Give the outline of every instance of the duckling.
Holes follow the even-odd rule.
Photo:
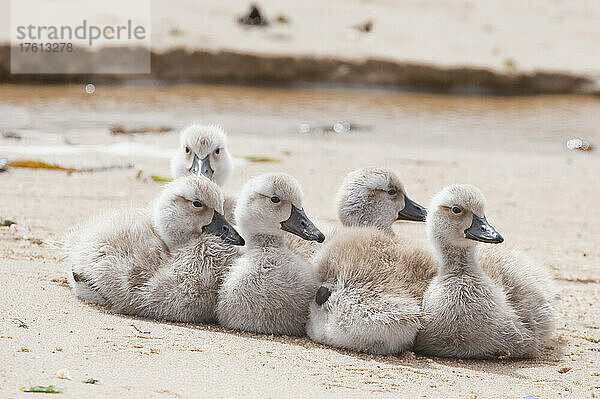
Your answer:
[[[431,253],[406,240],[402,240],[395,236],[391,225],[397,220],[425,221],[426,209],[409,199],[401,182],[394,172],[381,168],[364,168],[348,174],[338,192],[336,203],[339,217],[345,228],[339,229],[315,256],[318,280],[321,284],[310,306],[307,334],[315,341],[338,347],[375,354],[386,354],[397,353],[410,348],[421,324],[421,298],[429,282],[436,272],[435,261]]]
[[[393,223],[399,220],[408,221],[425,221],[426,209],[413,201],[407,196],[404,186],[397,175],[389,169],[372,167],[359,169],[347,174],[342,183],[336,195],[335,207],[342,226],[362,226],[375,227],[392,236],[395,234],[392,229]],[[318,248],[313,242],[302,242],[294,237],[288,237],[285,242],[291,249],[309,260]]]
[[[343,226],[364,226],[375,227],[391,236],[396,236],[391,226],[398,221],[424,222],[427,214],[426,209],[409,198],[403,185],[396,173],[389,169],[375,167],[373,168],[363,168],[349,173],[345,178],[336,196],[338,216]],[[410,292],[418,298],[420,304],[425,289],[437,271],[437,267],[434,257],[427,253],[425,249],[405,238],[401,241],[396,241],[402,248],[403,256],[410,260],[404,261],[402,269],[408,284]]]
[[[428,260],[429,252],[413,250],[407,251],[402,241],[379,229],[370,227],[350,227],[341,230],[332,236],[316,254],[317,278],[321,285],[310,304],[309,319],[306,327],[308,336],[314,341],[337,347],[374,354],[394,354],[410,348],[421,325],[422,314],[419,297],[409,282],[414,279],[411,271],[419,269],[424,259]]]
[[[308,262],[286,247],[283,238],[288,232],[307,240],[324,241],[325,237],[306,216],[302,206],[302,190],[297,180],[291,176],[283,173],[271,173],[257,176],[248,181],[242,189],[235,212],[238,227],[247,242],[247,252],[235,261],[227,273],[219,292],[217,306],[217,316],[220,324],[231,329],[270,334],[304,335],[309,303],[316,290],[316,282],[314,274]]]
[[[478,188],[470,185],[451,185],[442,190],[432,200],[426,222],[427,233],[436,250],[439,260],[439,271],[428,286],[423,299],[423,309],[426,315],[423,328],[418,334],[415,344],[416,351],[439,356],[466,358],[507,357],[521,358],[538,356],[554,327],[554,294],[548,274],[540,267],[524,260],[516,254],[509,256],[504,253],[486,252],[476,253],[476,241],[497,245],[505,239],[490,225],[485,216],[486,199]]]
[[[197,225],[202,227],[201,234],[193,233],[186,243],[174,246],[170,251],[170,257],[137,291],[139,304],[136,310],[137,315],[172,321],[203,323],[217,322],[215,310],[218,289],[221,284],[224,273],[241,253],[233,245],[245,245],[244,240],[222,215],[224,199],[218,187],[203,177],[195,179],[204,181],[209,189],[204,192],[205,196],[193,195],[186,198],[195,198],[190,209],[201,215],[196,215],[196,219],[202,218]],[[189,223],[192,218],[185,212],[174,214],[175,210],[163,211],[170,206],[166,200],[156,205],[159,211],[169,223],[178,222]],[[182,231],[170,225],[169,229]]]
[[[203,175],[222,187],[231,174],[234,168],[232,158],[227,146],[227,136],[222,127],[215,125],[203,125],[195,123],[183,129],[180,135],[180,143],[175,154],[171,160],[171,177],[176,178],[190,174]],[[233,210],[235,206],[235,197],[226,196],[224,207],[225,217],[232,222]]]
[[[227,137],[222,127],[215,125],[207,125],[193,124],[183,129],[180,135],[180,144],[174,156],[171,160],[171,171],[173,178],[176,178],[190,174],[199,175],[203,175],[220,186],[224,184],[233,170],[233,165],[232,158],[227,147]]]
[[[214,305],[219,277],[222,271],[237,254],[231,246],[226,244],[243,245],[243,240],[221,215],[223,198],[218,186],[204,177],[188,176],[177,179],[166,185],[153,210],[147,209],[133,209],[126,211],[117,211],[104,217],[98,217],[70,233],[63,244],[63,254],[71,269],[70,282],[74,295],[85,301],[97,302],[121,313],[143,315],[188,321],[188,314],[214,315]],[[161,298],[170,298],[170,303],[159,303]]]

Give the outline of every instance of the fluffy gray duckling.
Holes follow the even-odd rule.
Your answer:
[[[418,334],[415,344],[416,351],[438,356],[465,358],[508,357],[520,358],[538,356],[554,330],[554,291],[549,277],[545,270],[514,253],[500,252],[476,252],[476,242],[495,244],[503,242],[503,238],[487,221],[485,215],[485,199],[480,190],[471,185],[450,185],[434,197],[430,206],[426,224],[429,238],[435,247],[439,261],[439,271],[428,286],[423,299],[423,309],[426,315],[423,328]]]
[[[227,136],[222,127],[215,125],[202,125],[195,122],[181,131],[180,136],[180,142],[175,154],[171,160],[171,174],[174,179],[191,174],[196,175],[203,175],[220,186],[224,185],[234,169],[232,158],[227,146]],[[235,207],[235,198],[231,196],[226,196],[224,204],[224,214],[228,220],[233,222],[233,211]]]
[[[338,192],[336,203],[340,220],[345,227],[334,233],[315,256],[318,280],[321,285],[311,303],[307,334],[315,341],[338,347],[375,354],[392,354],[411,348],[423,314],[420,306],[423,293],[436,271],[434,259],[430,253],[406,240],[397,238],[392,229],[392,224],[398,220],[425,221],[426,210],[408,198],[403,185],[394,172],[381,168],[366,168],[349,173]]]
[[[270,334],[304,335],[309,303],[314,296],[316,289],[316,280],[310,264],[285,246],[283,237],[289,232],[307,240],[324,241],[325,237],[308,218],[304,212],[302,205],[303,196],[300,185],[294,177],[281,173],[273,173],[256,176],[247,182],[242,189],[235,212],[239,230],[246,240],[247,252],[236,260],[227,273],[219,292],[217,307],[218,322],[225,327],[237,330]]]
[[[409,198],[401,181],[395,172],[386,168],[362,168],[348,174],[338,192],[336,198],[339,219],[344,226],[361,226],[375,227],[391,236],[396,236],[392,228],[393,224],[398,221],[424,222],[427,214],[426,209]],[[403,255],[411,261],[405,262],[404,269],[405,277],[409,279],[409,290],[418,297],[420,303],[425,289],[437,271],[437,267],[434,257],[428,254],[426,250],[402,236],[402,241],[397,241],[398,245],[402,245]]]
[[[221,214],[223,198],[218,186],[204,177],[188,176],[173,181],[165,186],[153,209],[132,209],[98,217],[70,233],[62,246],[63,254],[70,268],[69,281],[75,296],[85,301],[97,302],[121,313],[143,315],[181,321],[201,321],[213,319],[217,288],[223,270],[237,254],[237,250],[230,244],[243,245],[243,240]]]

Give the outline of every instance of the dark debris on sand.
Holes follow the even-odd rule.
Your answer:
[[[259,9],[257,5],[253,4],[249,9],[248,13],[238,19],[238,23],[243,25],[256,26],[268,26],[269,22],[262,14]]]

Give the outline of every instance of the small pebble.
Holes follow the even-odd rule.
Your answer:
[[[361,32],[367,33],[371,31],[373,27],[373,21],[371,20],[369,20],[364,23],[357,25],[356,24],[353,28]]]
[[[309,133],[311,129],[310,125],[306,123],[303,123],[298,126],[298,132],[301,133]]]
[[[349,122],[345,121],[340,121],[342,122],[337,122],[333,124],[332,129],[335,133],[346,133],[350,132],[351,128],[351,124]]]
[[[567,149],[573,150],[590,151],[592,148],[591,144],[587,141],[580,138],[572,138],[567,141],[566,145]]]
[[[288,18],[284,15],[280,14],[275,19],[278,23],[283,24],[288,24],[290,22]]]
[[[72,380],[72,378],[68,372],[68,371],[64,369],[61,369],[57,371],[56,376],[57,378],[62,379],[68,380]]]

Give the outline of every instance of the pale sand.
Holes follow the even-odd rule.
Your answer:
[[[581,134],[598,144],[597,103],[581,104],[569,98],[523,99],[457,99],[445,97],[368,92],[324,92],[220,88],[203,90],[231,94],[230,102],[209,101],[189,88],[125,90],[99,88],[93,101],[62,87],[34,93],[25,89],[0,87],[1,127],[20,131],[25,138],[20,142],[0,139],[0,154],[6,156],[47,160],[75,166],[108,165],[134,161],[135,169],[68,175],[62,172],[14,169],[0,175],[0,216],[19,222],[12,228],[0,228],[0,274],[2,317],[0,324],[0,397],[25,397],[18,389],[22,386],[54,384],[65,389],[61,397],[370,397],[520,398],[524,396],[584,398],[600,395],[600,309],[596,303],[600,290],[600,250],[594,245],[600,237],[597,173],[600,169],[598,152],[575,152],[564,150],[564,138]],[[412,199],[424,204],[442,185],[465,181],[480,186],[488,200],[487,219],[513,244],[550,269],[560,293],[556,337],[539,359],[520,361],[467,361],[432,358],[406,353],[396,356],[370,356],[318,346],[305,338],[272,337],[230,332],[215,326],[180,325],[121,316],[77,301],[63,283],[66,273],[55,251],[40,244],[42,240],[59,238],[69,226],[99,211],[130,205],[142,206],[159,192],[161,184],[137,178],[135,173],[168,175],[167,157],[96,155],[18,155],[39,146],[55,146],[58,136],[35,131],[61,132],[73,142],[91,144],[144,143],[158,153],[175,145],[177,133],[115,138],[105,133],[108,122],[185,124],[199,115],[198,103],[205,120],[221,121],[229,131],[232,153],[281,157],[281,163],[241,163],[225,189],[235,193],[250,176],[267,171],[286,171],[296,176],[305,187],[305,211],[319,225],[331,225],[335,220],[332,204],[337,185],[348,171],[364,166],[383,165],[399,172]],[[356,132],[346,136],[324,135],[302,136],[293,132],[297,120],[324,122],[336,117],[373,124],[373,132]],[[397,225],[399,234],[425,240],[422,224]],[[169,90],[184,95],[184,101],[168,101]],[[119,104],[118,99],[126,91],[135,105]],[[57,379],[57,371],[65,369],[73,380]],[[81,383],[87,377],[101,380],[96,386]],[[132,325],[151,334],[136,333]],[[29,328],[20,327],[16,319],[22,320]]]

